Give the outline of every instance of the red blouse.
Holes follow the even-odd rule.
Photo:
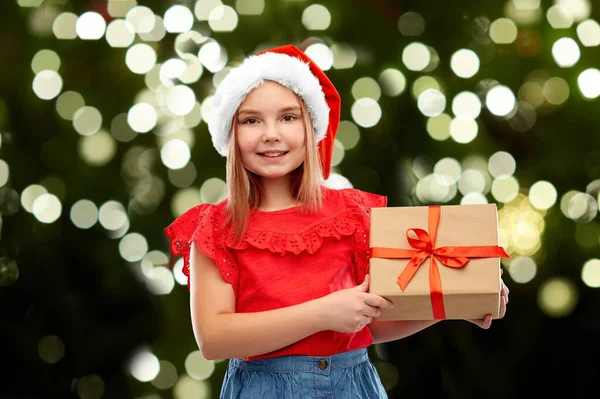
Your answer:
[[[223,227],[226,200],[216,205],[204,204],[192,208],[178,218],[164,230],[171,241],[171,253],[184,256],[183,273],[189,277],[189,256],[191,243],[195,242],[199,250],[214,260],[224,280],[231,284],[236,298],[236,312],[258,312],[291,306],[322,297],[336,291],[358,285],[364,280],[368,268],[369,226],[370,207],[386,207],[387,198],[355,189],[336,190],[323,188],[323,208],[317,215],[301,215],[297,207],[271,212],[255,211],[250,215],[248,228],[241,243],[234,244],[228,229]],[[295,343],[273,352],[248,358],[250,360],[288,355],[328,356],[347,351],[368,347],[373,341],[368,327],[356,333],[342,333],[329,330],[318,332]]]

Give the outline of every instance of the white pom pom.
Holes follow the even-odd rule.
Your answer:
[[[324,183],[324,184],[327,188],[334,189],[338,189],[353,188],[353,186],[349,180],[345,177],[340,174],[335,173],[331,173],[329,177]]]

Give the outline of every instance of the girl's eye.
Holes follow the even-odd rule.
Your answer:
[[[249,118],[247,119],[242,123],[245,124],[253,124],[257,123],[257,119],[253,118]]]
[[[297,117],[293,115],[285,115],[283,118],[284,121],[289,122],[293,121],[293,120],[297,119]]]

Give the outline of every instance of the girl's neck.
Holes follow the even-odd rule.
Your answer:
[[[290,174],[277,179],[261,179],[261,184],[263,188],[263,196],[261,204],[259,205],[259,209],[263,211],[275,211],[292,207],[298,205],[291,192],[291,181]]]

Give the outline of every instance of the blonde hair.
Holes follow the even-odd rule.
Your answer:
[[[231,229],[235,242],[239,242],[246,231],[250,213],[260,205],[264,197],[264,191],[258,176],[245,168],[241,160],[241,155],[237,139],[237,118],[234,114],[234,118],[228,144],[228,155],[226,165],[228,196],[225,225],[231,224]],[[306,213],[314,213],[321,209],[322,201],[321,187],[322,183],[322,172],[313,125],[304,102],[300,99],[302,114],[305,126],[305,160],[298,168],[291,172],[292,178],[290,187],[292,195],[301,206],[300,211]]]

